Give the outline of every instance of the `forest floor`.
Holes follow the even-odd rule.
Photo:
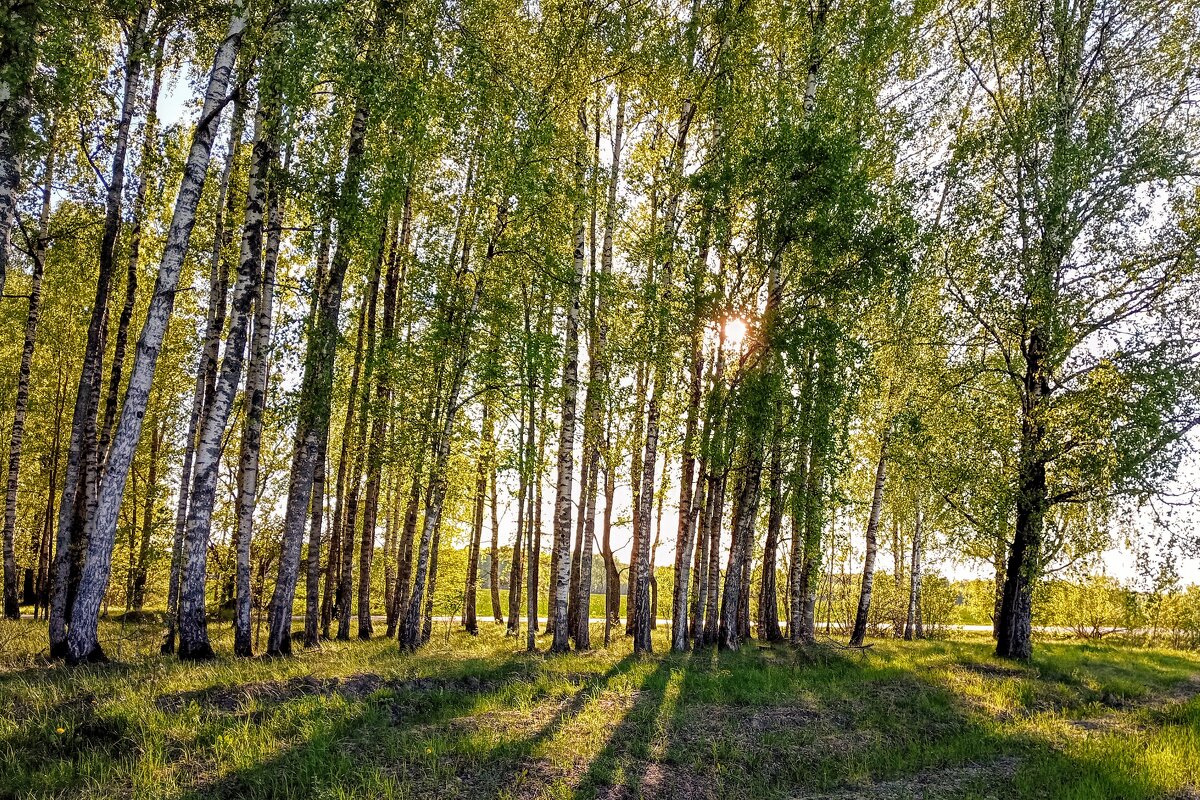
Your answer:
[[[196,666],[156,655],[158,626],[108,623],[101,633],[114,664],[73,668],[43,662],[44,627],[26,621],[0,624],[0,797],[175,798],[877,798],[1121,798],[1200,799],[1200,655],[1092,644],[1040,642],[1029,666],[995,660],[986,637],[917,642],[878,640],[862,654],[823,645],[800,650],[751,644],[738,653],[632,656],[623,636],[607,651],[552,657],[519,653],[498,627],[486,623],[477,639],[439,623],[432,642],[415,655],[402,655],[390,640],[336,643],[286,659],[218,660]],[[658,631],[654,647],[666,650],[666,630]],[[222,625],[217,650],[230,650]]]

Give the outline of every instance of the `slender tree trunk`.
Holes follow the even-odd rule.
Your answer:
[[[591,479],[586,440],[584,446],[584,457],[581,464],[579,501],[580,511],[575,521],[574,546],[569,548],[571,555],[569,572],[568,603],[566,619],[569,639],[573,642],[577,640],[579,628],[579,595],[581,583],[580,564],[584,542],[584,532],[587,525],[586,512],[586,496]],[[585,398],[584,425],[586,435],[586,400]],[[585,615],[584,624],[587,624]]]
[[[321,546],[325,512],[328,432],[319,442],[309,511],[309,528],[305,583],[306,593],[305,608],[304,643],[305,648],[318,647],[321,637],[328,638],[329,614],[322,615],[322,610],[327,611],[332,592],[332,580],[326,580],[324,597],[321,593]],[[327,559],[332,560],[332,544],[327,554]]]
[[[282,221],[279,198],[279,184],[272,180],[267,187],[267,226],[266,247],[255,306],[254,328],[250,348],[251,353],[247,379],[247,406],[239,459],[236,527],[234,536],[236,556],[234,643],[235,655],[252,656],[251,629],[251,568],[250,559],[259,481],[260,455],[269,375],[276,265],[280,246]],[[257,174],[257,169],[269,170],[275,144],[269,138],[266,142],[268,164],[260,163],[259,143],[256,143],[247,201],[248,210],[266,175]],[[270,107],[259,117],[270,125],[278,111],[273,97],[263,99]]]
[[[443,411],[443,419],[434,439],[433,462],[430,472],[430,490],[414,572],[414,586],[400,633],[401,649],[414,650],[425,640],[421,614],[427,593],[426,581],[431,574],[436,577],[430,562],[434,537],[439,529],[447,487],[447,468],[454,423],[459,405],[459,399],[469,358],[472,328],[483,287],[483,275],[474,275],[474,286],[469,300],[459,314],[450,313],[449,322],[457,324],[455,348],[449,368],[451,373]],[[432,604],[434,581],[430,580],[428,595]],[[466,274],[466,256],[460,274]]]
[[[489,578],[492,610],[496,625],[504,625],[499,590],[499,557],[500,553],[499,542],[499,527],[497,472],[495,458],[492,458],[490,481],[491,485],[490,502],[491,532],[491,541],[489,553]]]
[[[395,620],[389,627],[389,639],[396,635],[395,627],[406,613],[411,595],[412,554],[422,492],[421,472],[423,468],[423,459],[419,459],[415,466],[409,496],[406,507],[398,560]],[[426,443],[422,440],[421,449],[425,449]]]
[[[292,609],[305,530],[311,504],[312,490],[321,442],[328,434],[331,400],[343,283],[350,261],[350,244],[355,228],[354,221],[362,204],[360,195],[366,163],[365,147],[370,106],[367,100],[369,87],[360,87],[352,119],[338,206],[337,242],[316,321],[311,330],[306,348],[300,395],[303,399],[298,414],[285,515],[283,536],[275,586],[270,603],[268,655],[291,654]],[[389,14],[385,3],[375,9],[373,29],[365,58],[370,61],[375,46],[387,29]]]
[[[529,531],[531,554],[527,567],[529,584],[527,602],[532,611],[527,622],[534,635],[539,631],[539,617],[538,613],[542,540],[544,535],[543,518],[544,501],[541,465],[545,463],[547,417],[549,404],[550,382],[549,376],[544,375],[538,385],[542,391],[536,430],[537,436],[536,455],[529,498],[530,506],[527,516]],[[550,314],[546,313],[539,325],[542,336],[548,335]],[[548,623],[546,632],[551,634]],[[552,568],[549,574],[555,574]]]
[[[130,38],[122,103],[113,149],[112,172],[107,186],[105,219],[98,262],[96,291],[89,325],[76,401],[60,510],[49,624],[50,653],[52,657],[68,656],[67,627],[74,603],[84,545],[84,526],[92,510],[99,476],[99,462],[95,429],[99,398],[99,388],[106,337],[108,301],[115,266],[116,244],[119,232],[129,134],[137,98],[143,55],[143,37],[149,11],[148,5],[142,7]]]
[[[395,601],[395,556],[400,524],[399,517],[399,498],[398,479],[393,478],[383,489],[385,512],[385,533],[383,550],[384,562],[384,576],[383,581],[385,614],[390,622]]]
[[[769,642],[781,641],[783,637],[779,625],[777,586],[777,552],[784,511],[782,445],[782,409],[776,404],[777,423],[772,438],[768,485],[769,503],[766,540],[764,547],[758,609],[758,622],[759,636]]]
[[[723,593],[719,629],[719,645],[730,650],[738,650],[741,643],[741,628],[738,617],[744,578],[744,564],[748,560],[761,483],[762,460],[761,453],[762,448],[761,435],[752,434],[759,424],[751,422],[752,432],[746,444],[741,478],[738,482],[732,524],[732,540]]]
[[[532,360],[528,353],[531,339],[529,305],[527,301],[523,306],[525,342],[524,366],[527,370],[526,380],[522,392],[520,416],[518,431],[518,490],[516,528],[514,536],[508,584],[509,590],[509,615],[505,635],[516,637],[520,635],[521,603],[524,580],[522,566],[525,555],[523,547],[523,535],[532,515],[526,516],[527,495],[530,491],[529,476],[532,470],[536,395],[532,370]],[[528,396],[528,404],[524,403]]]
[[[438,573],[440,546],[440,525],[434,532],[431,547],[429,570],[428,588],[425,594],[425,603],[421,633],[421,644],[426,644],[431,637],[434,606]]]
[[[678,528],[676,546],[672,611],[672,651],[683,652],[689,648],[688,597],[693,546],[693,518],[692,505],[696,460],[696,439],[702,391],[703,368],[702,343],[698,318],[692,337],[692,372],[681,460],[681,474],[678,507]]]
[[[654,528],[655,534],[650,551],[650,573],[649,577],[650,599],[650,626],[652,631],[657,629],[657,622],[659,610],[658,599],[658,585],[655,570],[657,555],[661,539],[663,506],[669,483],[669,473],[666,465],[670,460],[669,452],[664,452],[664,465],[660,487],[657,497],[657,509]]]
[[[606,648],[610,645],[612,628],[620,622],[620,578],[611,544],[611,537],[613,518],[613,503],[615,495],[615,471],[606,465],[604,472],[605,478],[605,509],[603,525],[602,552],[605,568],[605,607],[606,611],[604,635],[604,644]]]
[[[150,170],[157,159],[157,104],[161,86],[163,51],[169,29],[162,24],[153,57],[154,70],[146,116],[142,157],[143,176],[139,182],[133,208],[124,303],[120,314],[114,348],[108,391],[105,402],[99,449],[102,458],[106,456],[116,415],[117,399],[120,388],[128,343],[128,334],[137,295],[141,234],[141,225],[144,212],[146,185],[151,178]]]
[[[247,22],[243,5],[239,3],[233,12],[229,28],[216,53],[200,118],[193,138],[145,324],[142,329],[119,422],[113,441],[107,470],[99,488],[97,510],[89,525],[86,557],[71,616],[72,620],[68,638],[68,659],[73,662],[104,658],[96,633],[99,609],[108,583],[117,518],[128,472],[139,438],[157,359],[172,311],[183,260],[194,223],[220,113],[225,103],[229,77]]]
[[[348,401],[359,403],[359,412],[355,453],[347,499],[347,515],[343,530],[342,553],[343,562],[339,586],[339,618],[338,639],[349,639],[351,609],[354,599],[353,588],[355,533],[358,528],[360,502],[368,445],[368,422],[371,415],[371,398],[380,276],[385,252],[387,226],[385,222],[377,257],[368,279],[365,336],[363,354],[361,399],[353,393]],[[365,515],[359,543],[360,565],[364,548],[369,551],[366,557],[369,562],[373,556],[376,520],[372,520],[370,530],[365,527]],[[360,599],[365,595],[368,602],[365,610],[368,628],[365,632],[360,629],[358,638],[370,638],[369,569],[365,577],[368,583],[364,591],[361,582],[363,578],[360,571]],[[360,602],[359,619],[364,613]]]
[[[634,653],[648,653],[652,651],[649,587],[651,569],[649,539],[651,502],[653,497],[653,481],[657,452],[659,411],[658,406],[659,387],[655,385],[648,402],[645,450],[642,467],[642,478],[638,511],[641,534],[637,550],[633,555],[631,572],[636,571],[636,585],[635,594],[631,599],[632,605],[634,648]]]
[[[478,635],[478,626],[476,608],[480,552],[481,548],[488,483],[488,464],[492,442],[492,423],[489,404],[485,401],[483,405],[479,453],[477,457],[477,470],[472,533],[469,549],[464,599],[463,624],[469,634]]]
[[[166,620],[167,625],[161,649],[162,654],[174,654],[178,614],[178,601],[182,569],[183,547],[194,467],[195,451],[200,423],[210,403],[225,315],[228,275],[221,255],[224,241],[223,222],[233,157],[241,136],[241,117],[236,99],[233,104],[229,143],[229,156],[222,174],[218,196],[213,252],[210,262],[209,291],[204,338],[196,375],[177,499]]]
[[[911,557],[909,602],[904,636],[905,640],[919,639],[924,637],[921,621],[921,591],[922,569],[921,559],[922,555],[922,521],[921,510],[918,505],[915,514],[915,521]]]
[[[996,538],[996,544],[993,557],[994,581],[994,597],[992,617],[993,623],[993,639],[999,641],[1000,633],[1006,578],[1006,568],[1005,557],[1007,553],[1008,543],[1005,536],[999,535]]]
[[[695,530],[694,560],[692,570],[688,640],[688,646],[694,646],[702,642],[704,619],[704,609],[707,592],[708,540],[707,542],[708,520],[711,510],[711,496],[707,490],[709,484],[707,456],[706,455],[708,435],[706,431],[696,478],[696,494],[691,505],[692,524]]]
[[[901,638],[903,633],[905,610],[902,598],[904,560],[903,547],[901,539],[899,517],[893,514],[892,525],[893,584],[893,592],[895,599],[893,605],[892,634],[894,638]]]
[[[278,113],[278,96],[274,87],[264,86],[254,124],[254,143],[246,195],[244,222],[236,284],[231,298],[230,327],[212,399],[202,421],[184,543],[180,596],[179,657],[186,660],[208,659],[214,655],[208,637],[204,597],[211,526],[223,440],[244,365],[246,347],[254,303],[260,292],[264,219],[268,174],[276,149],[272,130]],[[249,550],[251,531],[238,525],[236,576],[243,577],[246,596],[249,592]],[[250,656],[249,607],[239,602],[234,651],[240,656]],[[257,464],[252,471],[245,470],[238,488],[239,523],[243,505],[252,503],[257,491]],[[256,453],[261,439],[262,409],[254,410],[255,398],[250,396],[251,414],[247,415],[249,442],[242,443]],[[252,414],[258,417],[255,430],[250,428]]]
[[[52,195],[54,168],[56,155],[55,134],[52,128],[43,174],[42,202],[39,216],[37,239],[33,244],[31,279],[21,359],[18,373],[16,395],[10,439],[3,534],[4,617],[17,620],[20,615],[17,592],[17,567],[15,557],[15,538],[18,491],[25,427],[25,419],[28,406],[30,375],[41,308],[41,290],[48,236],[49,219],[52,208]]]
[[[709,560],[707,582],[707,593],[705,614],[704,643],[708,645],[717,644],[720,621],[718,612],[719,608],[721,579],[720,564],[721,530],[723,524],[727,474],[723,472],[715,477],[713,492],[713,502],[712,515],[709,522]]]
[[[880,449],[877,465],[872,499],[866,532],[864,569],[858,607],[850,642],[851,646],[861,646],[866,635],[873,589],[878,534],[886,477],[886,464],[890,430],[885,428],[881,441]]]
[[[555,567],[553,571],[549,612],[553,629],[551,652],[565,652],[570,649],[568,611],[570,592],[571,554],[571,528],[573,501],[574,453],[578,383],[578,340],[580,296],[585,267],[585,217],[582,202],[577,202],[574,213],[574,270],[567,299],[565,350],[562,373],[562,400],[560,416],[553,540],[553,558]],[[576,185],[581,194],[583,178],[583,146],[581,142],[576,148]],[[586,113],[581,107],[578,119],[585,135],[587,127]]]
[[[634,616],[634,600],[637,590],[636,554],[640,552],[642,538],[641,511],[642,477],[646,412],[647,406],[647,367],[644,362],[637,365],[635,377],[634,424],[630,457],[631,524],[632,532],[630,550],[631,554],[626,583],[626,620],[625,631],[627,636],[633,636]]]
[[[366,298],[360,306],[358,329],[349,395],[338,471],[341,487],[334,520],[337,548],[331,546],[329,558],[338,560],[334,607],[338,623],[337,640],[348,641],[349,637],[352,594],[351,590],[357,509],[358,485],[362,463],[359,454],[364,443],[356,433],[366,426],[359,424],[356,412],[362,413],[358,401],[361,378],[366,322],[369,315]]]
[[[342,584],[341,575],[346,563],[343,555],[346,537],[352,538],[352,533],[345,533],[347,486],[347,479],[353,459],[356,402],[360,375],[363,337],[366,315],[360,307],[355,345],[355,355],[351,367],[351,379],[342,432],[335,486],[335,501],[328,558],[327,577],[327,587],[332,593],[331,617],[336,616],[340,622],[342,615]],[[328,638],[329,634],[327,621],[324,636]]]
[[[133,568],[131,581],[132,609],[137,612],[143,611],[150,553],[159,491],[158,464],[161,448],[166,432],[165,423],[160,426],[156,416],[151,422],[151,439],[149,461],[141,535]]]
[[[789,587],[788,638],[791,643],[797,645],[810,640],[806,636],[804,620],[806,589],[806,566],[808,562],[808,546],[804,521],[809,498],[808,476],[813,443],[811,429],[812,401],[814,386],[814,352],[811,347],[805,358],[804,381],[801,391],[799,415],[802,434],[796,466],[790,477],[792,488],[792,538],[789,565]]]
[[[45,505],[43,527],[37,549],[38,557],[35,584],[36,601],[33,617],[37,618],[37,606],[41,606],[45,616],[49,617],[51,569],[54,555],[55,523],[55,502],[58,497],[58,483],[60,468],[62,437],[62,425],[66,402],[69,380],[65,371],[60,363],[54,409],[54,429],[51,447],[50,476]]]
[[[371,571],[375,545],[375,535],[383,468],[383,446],[387,436],[391,402],[392,359],[395,351],[395,321],[400,278],[399,259],[406,254],[408,227],[411,210],[407,189],[404,216],[398,235],[393,236],[388,258],[384,292],[382,329],[378,348],[373,348],[369,358],[376,377],[375,389],[375,406],[371,415],[371,431],[367,447],[367,479],[363,518],[363,530],[360,551],[358,598],[358,634],[360,639],[369,639],[373,632],[371,616]],[[385,563],[385,595],[391,595],[391,585]],[[390,547],[385,546],[385,561],[390,558]]]

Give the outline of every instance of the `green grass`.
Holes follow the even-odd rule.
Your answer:
[[[223,625],[216,642],[221,659],[194,666],[155,655],[156,628],[105,623],[105,648],[122,663],[72,669],[42,662],[42,626],[27,621],[0,627],[0,797],[175,798],[675,797],[1088,798],[1186,798],[1200,783],[1200,658],[1190,654],[1089,644],[1040,643],[1032,665],[996,661],[986,638],[906,643],[880,639],[862,656],[824,646],[798,650],[748,645],[740,653],[632,656],[623,636],[607,651],[554,657],[520,654],[496,626],[485,625],[476,639],[440,622],[428,647],[406,656],[390,641],[336,643],[286,659],[234,660]],[[655,637],[656,651],[666,650],[666,630]]]

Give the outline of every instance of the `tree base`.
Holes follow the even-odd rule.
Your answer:
[[[103,664],[111,662],[100,646],[97,642],[86,654],[77,657],[72,653],[68,652],[66,659],[66,664],[74,666],[88,664]]]
[[[215,654],[211,647],[206,641],[192,646],[187,646],[181,642],[178,653],[179,660],[195,662],[206,661],[215,659]]]

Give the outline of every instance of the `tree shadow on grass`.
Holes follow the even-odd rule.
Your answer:
[[[534,660],[522,654],[441,662],[435,657],[391,666],[398,677],[360,676],[349,692],[253,696],[226,709],[209,707],[200,699],[138,719],[138,706],[97,702],[58,708],[68,732],[56,734],[45,711],[0,739],[0,751],[17,757],[0,768],[0,796],[56,795],[172,768],[186,788],[141,789],[140,794],[183,798],[430,797],[555,796],[689,798],[932,798],[1004,796],[1129,799],[1169,796],[1154,771],[1166,747],[1182,747],[1172,768],[1200,776],[1200,747],[1186,750],[1200,726],[1200,703],[1162,712],[1154,730],[1099,732],[990,716],[940,672],[876,658],[860,659],[826,655],[817,660],[783,647],[626,658],[595,672],[568,672],[574,661]]]
[[[195,785],[176,795],[180,798],[245,797],[391,796],[489,796],[513,780],[513,769],[541,742],[549,739],[615,676],[627,671],[634,661],[628,657],[599,674],[557,673],[521,654],[500,660],[482,659],[473,671],[452,668],[445,677],[416,680],[441,682],[440,688],[411,689],[411,679],[385,680],[369,696],[303,696],[284,701],[275,715],[287,715],[288,705],[308,708],[289,714],[288,727],[298,731],[299,742],[279,753],[211,780],[198,780]],[[539,703],[560,695],[563,680],[579,687],[534,737],[514,743],[506,740],[480,757],[461,752],[453,730],[483,709],[502,707],[511,702]],[[277,724],[278,720],[247,709],[230,719],[266,725]]]

